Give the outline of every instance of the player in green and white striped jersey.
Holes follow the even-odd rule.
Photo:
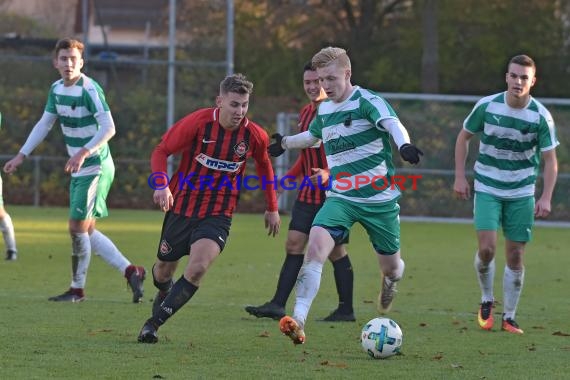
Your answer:
[[[378,307],[381,312],[386,312],[390,309],[396,290],[396,283],[403,277],[404,263],[400,256],[399,191],[398,186],[393,186],[394,168],[390,143],[390,135],[394,139],[404,160],[414,164],[418,163],[422,152],[412,144],[406,130],[389,104],[374,92],[351,84],[351,63],[345,50],[337,47],[323,48],[311,61],[316,68],[320,82],[328,97],[318,108],[317,114],[308,131],[292,136],[273,135],[277,141],[269,147],[271,155],[277,155],[290,148],[306,148],[322,139],[333,184],[322,207],[314,219],[310,233],[306,258],[298,276],[296,300],[292,317],[286,316],[280,321],[281,331],[287,335],[297,344],[305,342],[304,327],[310,307],[320,285],[323,264],[335,246],[347,241],[350,229],[357,221],[366,229],[377,257],[382,275],[382,289],[379,295]]]
[[[479,154],[475,166],[475,185],[474,217],[478,238],[478,249],[474,263],[482,294],[481,305],[478,315],[478,323],[482,329],[490,330],[494,324],[492,310],[494,302],[493,288],[497,231],[501,224],[506,240],[506,263],[503,280],[504,306],[502,329],[517,334],[524,333],[514,319],[524,280],[523,256],[526,243],[530,240],[535,217],[547,217],[551,209],[551,200],[557,177],[557,162],[555,149],[558,144],[552,116],[544,106],[530,95],[530,90],[536,81],[536,67],[534,61],[526,55],[517,55],[510,60],[506,75],[507,91],[482,98],[467,117],[457,138],[455,150],[455,176],[454,191],[460,199],[470,199],[470,188],[465,175],[465,162],[468,154],[469,140],[476,134],[480,134]],[[544,160],[544,182],[541,197],[535,202],[535,187],[541,156]]]
[[[0,175],[0,230],[2,233],[5,244],[6,252],[5,260],[12,261],[17,259],[17,252],[15,236],[14,230],[13,223],[10,216],[6,211],[4,207],[3,197],[2,190],[2,178]],[[1,126],[2,116],[0,112],[0,128]]]
[[[79,302],[84,300],[84,288],[92,250],[124,275],[133,292],[133,302],[140,302],[143,294],[142,284],[145,277],[145,268],[131,264],[117,248],[110,239],[95,229],[96,218],[108,216],[106,199],[114,177],[114,165],[107,142],[116,133],[113,119],[102,90],[96,82],[81,72],[84,62],[82,57],[84,46],[80,41],[68,38],[57,41],[53,63],[62,78],[51,85],[45,110],[41,118],[32,130],[27,140],[16,156],[5,164],[4,171],[12,174],[23,161],[46,137],[58,118],[70,158],[65,165],[65,171],[71,174],[69,231],[72,239],[72,280],[69,290],[60,295],[48,298],[53,301]]]

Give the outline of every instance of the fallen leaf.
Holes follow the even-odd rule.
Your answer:
[[[348,368],[347,364],[345,363],[334,363],[330,362],[327,360],[324,361],[320,363],[320,364],[324,366],[327,366],[341,368]]]
[[[454,369],[464,368],[463,367],[461,364],[456,364],[452,363],[451,366]]]
[[[89,332],[88,331],[88,335],[95,335],[99,333],[105,333],[114,331],[111,329],[100,329],[98,330],[93,330]]]
[[[263,332],[259,334],[259,337],[270,337],[270,333],[267,331],[263,331]]]

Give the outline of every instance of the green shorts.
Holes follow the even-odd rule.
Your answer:
[[[531,240],[532,236],[532,229],[534,222],[534,211],[535,201],[533,196],[529,197],[513,199],[502,199],[486,193],[476,192],[474,199],[474,218],[476,230],[490,230],[497,231],[502,225],[504,236],[511,241],[520,242],[527,242]]]
[[[326,228],[331,234],[336,243],[339,244],[348,239],[348,233],[353,224],[357,222],[361,224],[367,232],[369,239],[377,253],[387,255],[393,254],[399,251],[400,247],[400,230],[399,215],[400,207],[396,200],[390,202],[380,203],[359,203],[350,201],[336,197],[328,197],[315,217],[312,225]],[[339,231],[344,232],[340,234],[335,234]]]
[[[108,159],[103,161],[101,165],[101,173],[96,175],[73,177],[71,179],[69,192],[70,194],[70,219],[75,220],[86,220],[96,218],[106,217],[108,214],[106,203],[106,199],[113,181],[115,168],[112,160]]]

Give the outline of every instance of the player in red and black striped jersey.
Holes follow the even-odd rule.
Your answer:
[[[262,128],[245,117],[253,84],[240,74],[227,76],[220,84],[220,93],[216,100],[217,107],[202,109],[190,114],[172,126],[152,153],[151,164],[153,173],[166,172],[168,156],[178,153],[182,154],[178,170],[172,177],[169,187],[154,190],[153,200],[166,212],[163,224],[156,262],[152,271],[154,283],[159,290],[154,302],[152,316],[144,323],[137,340],[144,343],[156,343],[158,339],[157,330],[195,294],[203,277],[214,260],[223,250],[229,233],[232,215],[238,202],[247,157],[254,158],[259,182],[264,191],[266,200],[265,225],[271,235],[276,236],[280,226],[280,218],[278,213],[274,174],[267,151],[269,140],[267,134]],[[172,279],[179,259],[188,254],[190,256],[182,277],[174,283]]]
[[[285,315],[285,306],[288,298],[293,289],[304,258],[303,254],[308,241],[309,232],[314,218],[325,200],[325,190],[328,184],[329,174],[324,148],[320,142],[317,146],[302,149],[297,160],[284,177],[296,179],[299,190],[297,198],[292,210],[292,216],[285,248],[286,256],[279,277],[276,291],[271,301],[259,306],[248,306],[244,309],[249,313],[259,318],[264,317],[279,319]],[[355,321],[353,309],[353,270],[344,244],[336,246],[329,257],[333,265],[336,285],[339,299],[338,307],[322,320],[327,322],[346,321]],[[301,109],[299,116],[299,133],[307,131],[310,123],[314,119],[318,105],[326,96],[322,90],[316,71],[309,62],[303,67],[303,84],[304,90],[310,102]],[[313,185],[299,185],[307,184],[309,179]]]
[[[205,108],[197,111],[180,120],[166,133],[152,154],[151,165],[153,173],[166,172],[167,156],[180,152],[182,156],[177,172],[171,177],[170,188],[171,196],[163,200],[168,200],[167,210],[171,208],[174,213],[190,217],[203,218],[207,216],[222,215],[231,217],[237,205],[247,157],[251,157],[255,160],[258,178],[265,178],[274,182],[274,173],[267,153],[268,139],[267,133],[259,126],[244,117],[234,130],[224,127],[220,124],[220,108]],[[270,185],[265,193],[268,209],[276,212],[275,193],[275,186]]]

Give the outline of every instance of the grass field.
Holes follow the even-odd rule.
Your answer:
[[[386,360],[372,360],[360,349],[359,336],[361,326],[376,315],[376,301],[380,281],[375,257],[360,226],[353,228],[349,250],[355,273],[355,311],[358,322],[337,324],[314,321],[335,309],[337,300],[331,266],[326,264],[320,291],[313,305],[306,328],[307,344],[296,347],[280,334],[276,321],[251,317],[243,310],[245,305],[262,303],[272,298],[282,261],[287,218],[283,220],[284,231],[277,239],[264,235],[262,215],[236,215],[227,248],[207,275],[197,295],[159,331],[160,341],[155,346],[136,343],[137,332],[149,314],[155,289],[148,277],[144,304],[132,304],[130,291],[119,273],[94,256],[88,276],[87,301],[77,304],[53,303],[46,300],[69,286],[70,245],[67,233],[67,209],[9,207],[16,229],[19,246],[19,261],[0,263],[0,325],[3,343],[0,347],[0,379],[146,379],[279,378],[366,379],[370,378],[439,379],[568,379],[568,363],[570,359],[570,270],[570,230],[559,228],[536,228],[534,241],[527,248],[525,285],[516,320],[526,332],[522,337],[498,331],[484,332],[475,325],[475,314],[480,296],[472,264],[476,240],[471,225],[453,224],[402,223],[402,251],[406,264],[406,273],[390,316],[400,324],[404,333],[403,354]],[[112,216],[99,222],[99,229],[108,235],[131,260],[149,269],[154,261],[162,214],[157,211],[112,210]],[[497,259],[496,298],[502,301],[502,269],[505,264],[500,241],[501,253]]]

